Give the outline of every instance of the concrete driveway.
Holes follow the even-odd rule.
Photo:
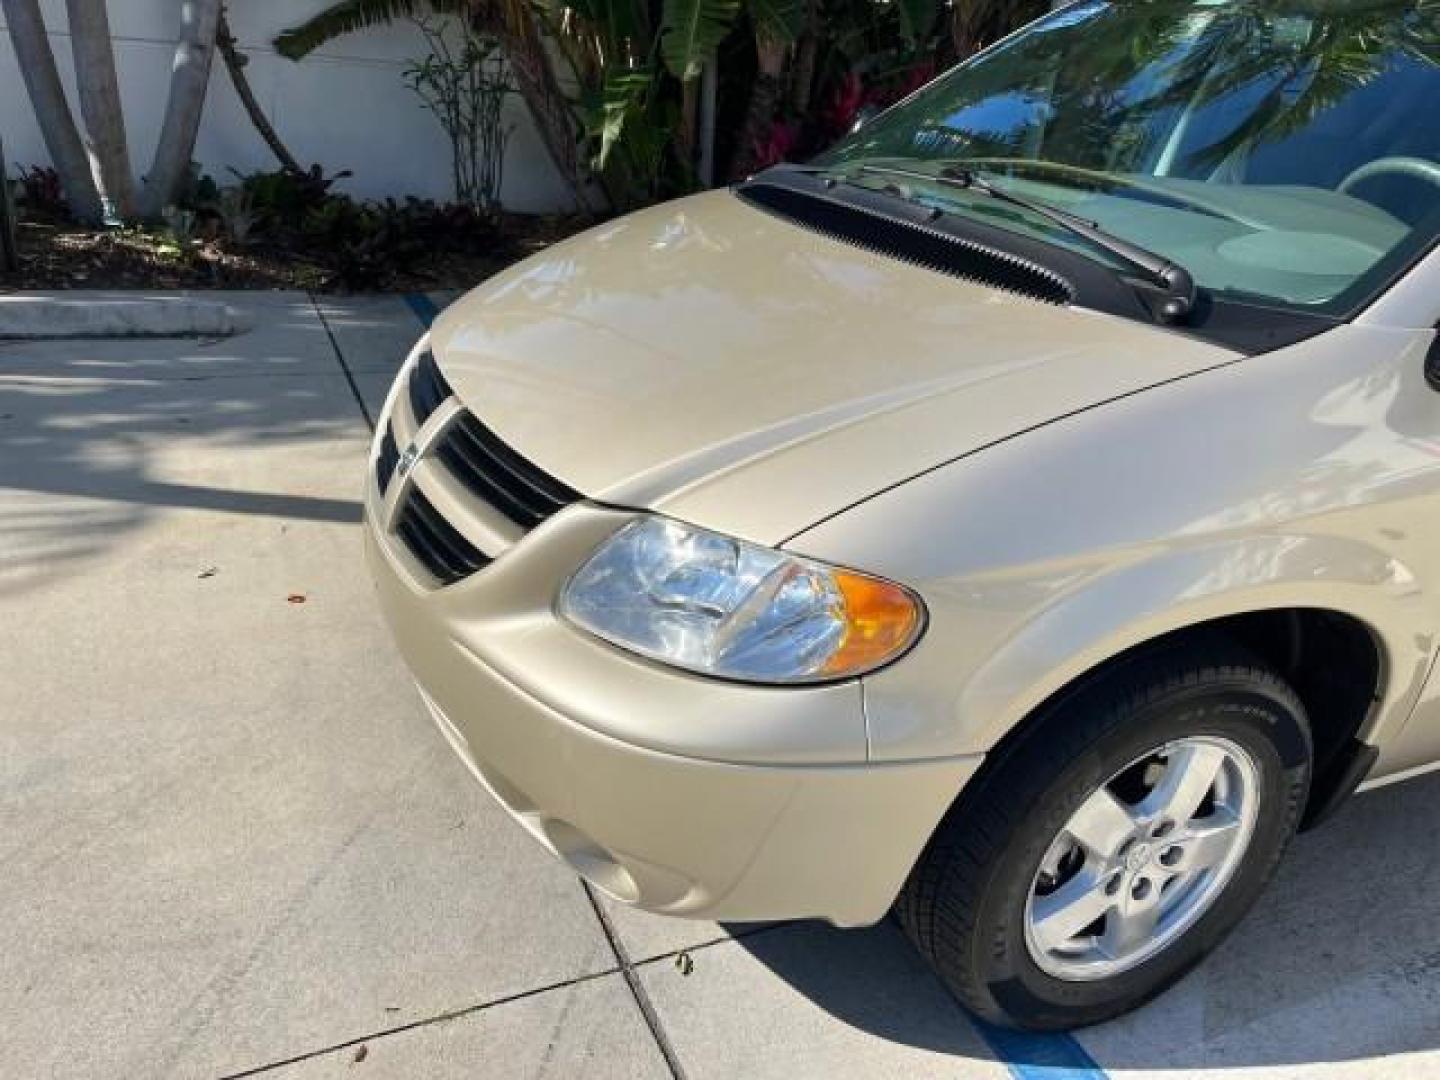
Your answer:
[[[229,340],[0,345],[0,1077],[666,1077],[1258,1077],[1440,1076],[1440,779],[1367,794],[1322,832],[1302,838],[1266,901],[1214,960],[1141,1015],[1069,1039],[981,1031],[955,1007],[890,926],[849,933],[811,924],[735,928],[658,920],[602,902],[534,846],[475,785],[430,726],[378,618],[360,557],[358,492],[371,418],[398,363],[429,313],[428,298],[319,300],[295,293],[228,296],[253,314],[254,330]]]

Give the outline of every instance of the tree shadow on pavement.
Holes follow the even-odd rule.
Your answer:
[[[358,487],[368,431],[319,321],[297,319],[283,331],[286,349],[274,348],[275,337],[247,342],[248,334],[225,341],[123,341],[8,343],[0,352],[0,595],[10,595],[99,553],[158,514],[177,510],[331,523],[358,523],[362,512],[358,499],[334,497],[336,469],[347,470],[346,490]]]

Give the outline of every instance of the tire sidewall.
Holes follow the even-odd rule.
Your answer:
[[[1078,1026],[1103,1020],[1135,1007],[1169,987],[1219,944],[1261,893],[1293,834],[1309,785],[1309,740],[1303,723],[1288,700],[1244,682],[1232,685],[1214,684],[1183,690],[1150,703],[1096,740],[1062,770],[1043,791],[994,866],[980,904],[977,928],[985,945],[975,958],[984,970],[974,973],[1002,1012],[1045,1026]],[[1030,957],[1024,933],[1026,903],[1041,861],[1056,837],[1084,801],[1126,765],[1176,739],[1205,735],[1229,739],[1249,753],[1257,769],[1259,798],[1255,828],[1241,862],[1219,896],[1193,926],[1153,958],[1132,969],[1095,981],[1066,981],[1047,974]]]

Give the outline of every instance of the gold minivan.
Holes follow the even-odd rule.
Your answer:
[[[1416,775],[1440,764],[1440,120],[1440,8],[1428,1],[1076,2],[1011,36],[861,127],[820,159],[606,223],[496,276],[447,310],[407,358],[382,413],[366,482],[367,550],[384,612],[440,729],[481,782],[536,839],[603,893],[652,911],[714,919],[823,918],[843,927],[873,923],[891,911],[961,1002],[992,1022],[1042,1029],[1092,1024],[1137,1006],[1175,981],[1219,942],[1257,898],[1295,831],[1321,821],[1357,790]]]

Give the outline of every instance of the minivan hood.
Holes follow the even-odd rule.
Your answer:
[[[655,510],[761,543],[777,544],[833,513],[933,467],[1025,430],[1121,396],[1234,360],[1238,354],[1176,333],[1106,315],[1045,303],[878,255],[795,226],[720,190],[656,207],[591,230],[499,274],[451,306],[435,324],[431,343],[444,374],[466,405],[517,451],[592,499]]]

